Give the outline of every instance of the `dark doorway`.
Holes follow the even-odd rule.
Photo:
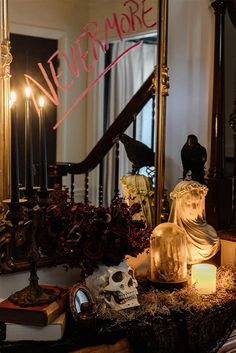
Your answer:
[[[11,48],[11,53],[13,57],[13,60],[11,64],[11,90],[15,90],[17,97],[17,110],[18,132],[19,151],[20,171],[20,184],[24,186],[25,182],[24,178],[25,172],[25,110],[24,106],[25,102],[25,92],[26,82],[24,78],[24,74],[27,74],[31,76],[38,82],[47,89],[44,79],[38,67],[37,63],[41,62],[50,77],[50,73],[46,63],[51,56],[57,49],[58,45],[57,40],[14,34],[10,34]],[[57,111],[55,106],[47,100],[47,104],[45,107],[46,125],[47,145],[48,164],[55,164],[56,160],[56,130],[52,130],[56,122]],[[33,105],[32,106],[30,116],[32,120],[33,154],[33,160],[35,165],[37,165],[39,161],[39,135],[38,116]],[[35,174],[35,185],[37,185],[37,177]]]

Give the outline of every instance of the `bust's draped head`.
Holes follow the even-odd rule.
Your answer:
[[[190,180],[191,181],[184,180],[186,181],[182,181],[176,185],[173,191],[170,195],[171,199],[173,200],[171,212],[172,214],[174,211],[174,218],[179,217],[186,220],[195,221],[201,221],[205,220],[205,197],[208,190],[206,186],[201,184],[196,181]]]
[[[220,244],[218,236],[214,228],[207,223],[205,215],[205,199],[208,189],[205,185],[193,180],[185,180],[178,183],[170,194],[172,201],[171,210],[169,218],[169,222],[173,222],[179,226],[184,230],[186,236],[188,257],[188,264],[199,263],[209,259],[216,254],[219,249]]]

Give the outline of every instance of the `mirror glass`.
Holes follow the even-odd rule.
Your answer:
[[[87,286],[80,284],[75,284],[70,291],[69,300],[70,298],[70,309],[73,317],[75,321],[85,322],[89,322],[89,321],[94,319],[95,318],[96,310],[97,310],[96,301],[92,293]]]
[[[19,112],[20,137],[21,146],[20,159],[24,161],[24,99],[22,92],[26,84],[24,74],[30,76],[28,83],[31,84],[34,97],[36,101],[42,93],[46,99],[47,144],[49,153],[49,163],[62,162],[67,162],[77,163],[83,161],[102,136],[104,132],[153,70],[156,62],[157,8],[157,2],[153,0],[122,0],[117,1],[107,0],[92,0],[85,2],[80,0],[58,1],[24,0],[20,2],[21,12],[18,0],[9,0],[9,15],[13,57],[12,70],[12,89],[16,86],[16,90],[20,91],[18,106],[22,106]],[[78,200],[82,195],[80,178],[75,176],[75,196]],[[115,94],[109,95],[111,85],[117,84],[119,80],[119,86],[114,92],[123,92],[123,96],[119,97]],[[34,163],[38,163],[38,141],[34,135]],[[37,134],[37,113],[32,107],[33,129]],[[70,178],[63,178],[63,184],[70,186]],[[21,182],[23,183],[23,172],[21,171]],[[119,102],[119,106],[113,107],[114,103]],[[56,124],[53,109],[56,110]],[[109,111],[114,108],[114,115]],[[23,162],[20,170],[24,168]],[[17,35],[23,36],[22,40]]]
[[[81,305],[85,303],[89,303],[89,299],[85,293],[81,290],[78,290],[75,295],[75,304],[76,310],[78,314],[81,312]]]
[[[46,120],[48,160],[49,164],[62,163],[77,163],[83,161],[134,94],[154,69],[157,56],[157,29],[158,5],[156,0],[90,0],[86,2],[81,0],[8,0],[9,21],[8,26],[10,36],[13,61],[10,68],[11,76],[10,88],[16,90],[17,102],[18,136],[20,160],[20,184],[24,186],[25,162],[25,86],[31,84],[31,103],[30,114],[32,119],[33,153],[35,184],[38,184],[36,167],[38,163],[39,137],[38,99],[42,94],[45,99],[44,109]],[[89,199],[93,204],[97,203],[99,169],[90,172],[89,182],[91,186]],[[73,189],[75,201],[84,201],[84,176],[75,175]],[[16,265],[6,272],[27,269],[26,253],[22,251],[20,256],[12,259]],[[61,180],[53,169],[49,187],[58,182],[71,188],[71,178],[64,172]],[[144,129],[141,124],[136,139],[145,139],[149,139],[150,129]],[[8,243],[2,250],[4,260],[9,251]],[[41,264],[49,264],[50,260],[44,258]],[[127,174],[130,170],[126,167],[121,173]],[[78,292],[78,299],[82,298],[84,292]],[[147,132],[147,136],[141,136],[142,130]],[[24,248],[24,238],[19,245]],[[12,253],[8,256],[12,258]]]

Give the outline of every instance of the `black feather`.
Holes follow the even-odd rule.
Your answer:
[[[183,179],[185,179],[189,171],[191,171],[191,175],[192,179],[201,183],[202,184],[204,184],[205,166],[204,168],[207,158],[207,153],[205,148],[198,143],[198,138],[194,135],[189,135],[186,142],[183,147],[181,151],[181,158],[183,166]]]
[[[119,134],[119,140],[123,143],[127,156],[130,161],[134,166],[137,170],[143,167],[149,167],[154,166],[155,156],[155,152],[154,154],[153,150],[143,143],[132,138],[125,134],[121,134],[120,136]]]

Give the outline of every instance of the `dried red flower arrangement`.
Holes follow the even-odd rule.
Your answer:
[[[40,238],[41,252],[48,255],[54,255],[58,262],[62,260],[68,267],[79,267],[84,276],[91,274],[98,265],[102,263],[108,266],[117,265],[124,260],[126,255],[135,256],[142,252],[149,247],[149,243],[151,231],[142,220],[134,220],[132,216],[140,211],[140,204],[135,204],[130,207],[127,204],[121,197],[115,197],[109,207],[97,207],[87,204],[71,202],[68,194],[68,190],[57,187],[50,195],[51,203],[46,210],[44,229],[46,228],[48,232],[41,232],[47,235]]]

